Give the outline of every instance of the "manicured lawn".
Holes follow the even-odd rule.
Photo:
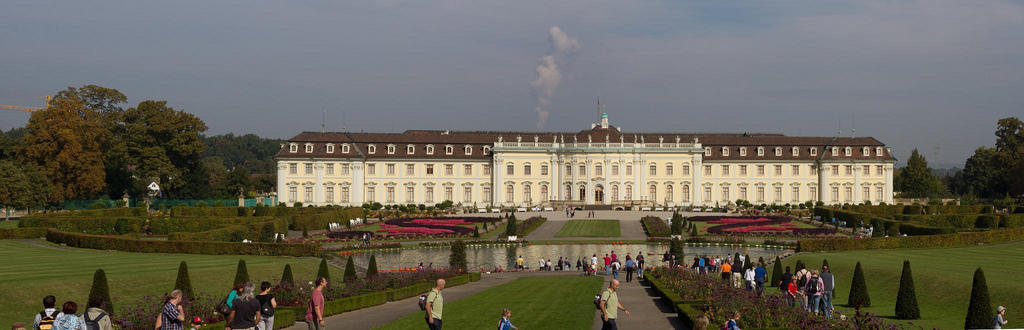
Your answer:
[[[180,262],[187,261],[193,286],[197,291],[213,293],[220,295],[228,291],[233,280],[239,259],[245,259],[250,277],[255,280],[271,280],[280,277],[285,264],[291,264],[296,280],[309,279],[315,276],[320,260],[309,258],[238,256],[214,256],[183,254],[147,254],[68,248],[38,240],[39,246],[20,240],[0,240],[0,283],[4,284],[0,298],[0,324],[10,324],[16,322],[32,323],[33,317],[42,308],[41,301],[44,296],[51,294],[56,296],[59,304],[69,300],[77,302],[80,306],[84,305],[96,269],[101,268],[106,272],[111,296],[118,300],[114,306],[128,306],[129,302],[150,294],[157,295],[171,292]],[[341,275],[342,270],[332,269],[332,274]]]
[[[510,308],[512,312],[511,323],[523,329],[591,329],[595,315],[595,308],[592,302],[594,295],[600,292],[603,281],[603,277],[531,277],[517,279],[509,283],[485,290],[467,298],[444,305],[443,323],[445,328],[460,329],[487,329],[496,328],[503,308]],[[417,311],[398,320],[374,329],[418,329],[426,327],[423,314]]]
[[[19,221],[15,220],[10,220],[4,221],[1,215],[0,217],[0,228],[16,228]]]
[[[555,237],[620,237],[620,229],[619,220],[569,220],[555,235]]]
[[[794,266],[797,260],[803,260],[810,268],[820,268],[825,257],[837,278],[834,305],[839,308],[847,303],[853,273],[856,262],[860,261],[864,272],[871,302],[867,311],[888,318],[893,317],[903,260],[910,261],[922,319],[912,322],[927,329],[935,327],[947,329],[963,327],[971,291],[974,271],[979,265],[985,272],[993,309],[999,305],[1007,307],[1006,320],[1024,320],[1024,287],[1019,278],[1021,261],[1024,261],[1024,242],[952,248],[930,249],[865,251],[834,253],[799,254],[784,261],[784,266]],[[889,322],[905,322],[891,318]]]

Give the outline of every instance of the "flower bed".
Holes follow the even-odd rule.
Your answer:
[[[788,236],[816,237],[835,234],[837,231],[831,228],[800,228],[788,217],[728,217],[706,216],[689,217],[690,221],[706,222],[710,224],[715,224],[717,225],[704,229],[707,233],[715,235],[734,235],[775,237]]]
[[[646,232],[649,237],[669,237],[671,233],[669,226],[667,225],[665,221],[658,217],[652,216],[648,216],[641,219],[642,224]]]
[[[744,328],[816,329],[833,328],[861,329],[902,328],[902,325],[888,324],[881,319],[870,314],[856,312],[844,319],[838,318],[829,319],[809,313],[799,308],[789,306],[781,293],[767,293],[761,296],[756,293],[733,287],[726,282],[714,277],[696,274],[691,271],[680,268],[659,268],[651,273],[652,287],[674,306],[682,319],[691,321],[702,313],[706,315],[713,326],[723,324],[728,320],[730,311],[739,311],[741,315],[738,326]]]

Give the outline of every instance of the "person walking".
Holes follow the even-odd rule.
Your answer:
[[[62,314],[55,319],[51,328],[53,330],[80,330],[85,328],[84,320],[76,315],[78,306],[74,301],[66,301],[62,307]]]
[[[636,262],[628,256],[627,257],[625,264],[626,278],[627,283],[632,281],[634,271],[635,271],[636,266]]]
[[[811,277],[807,281],[804,291],[807,296],[808,303],[806,309],[814,314],[818,314],[819,310],[819,303],[824,290],[824,286],[817,270],[813,270]]]
[[[618,260],[613,260],[611,265],[610,266],[613,279],[617,280],[620,272],[621,266],[621,265]]]
[[[63,313],[55,308],[56,298],[51,295],[47,295],[43,300],[44,310],[34,316],[33,330],[49,330],[52,328],[53,322]]]
[[[831,318],[832,317],[833,307],[832,300],[835,287],[835,277],[829,270],[828,266],[822,266],[822,272],[819,277],[820,277],[823,283],[824,287],[822,294],[822,308],[826,317]]]
[[[511,324],[510,320],[511,314],[511,310],[508,308],[504,308],[502,312],[502,318],[499,322],[499,326],[498,330],[504,330],[519,329]]]
[[[521,271],[524,270],[524,260],[522,256],[523,255],[521,255],[517,258],[516,263],[517,270]]]
[[[174,290],[167,296],[157,320],[156,328],[162,330],[181,330],[184,328],[185,314],[182,304],[183,294],[181,290]]]
[[[754,278],[758,293],[764,294],[764,287],[767,274],[766,270],[763,264],[759,262],[754,270],[755,273]]]
[[[260,316],[261,306],[259,301],[255,297],[255,283],[248,282],[243,285],[243,292],[234,300],[232,310],[226,319],[226,330],[239,329],[252,330],[256,328],[256,324],[260,323]]]
[[[791,267],[787,266],[783,275],[782,276],[781,280],[778,285],[780,291],[785,291],[787,290],[790,283],[793,278],[793,274],[791,272]]]
[[[731,280],[731,276],[732,266],[730,262],[725,262],[720,266],[721,272],[721,279],[727,283]]]
[[[260,307],[260,321],[256,326],[258,330],[274,330],[274,314],[277,307],[276,299],[273,294],[270,293],[272,286],[270,282],[263,281],[260,286],[260,293],[255,298],[259,301]]]
[[[637,256],[636,260],[637,266],[637,277],[639,280],[643,280],[645,263],[645,257],[642,252],[643,251],[640,251]]]
[[[796,274],[794,275],[797,280],[798,289],[801,294],[801,305],[800,307],[806,310],[808,309],[807,300],[807,296],[805,290],[807,282],[811,275],[809,271],[801,265]]]
[[[614,251],[611,251],[611,255],[610,256],[611,260],[617,260],[617,256],[618,257]]]
[[[731,318],[726,322],[725,329],[728,330],[741,330],[738,326],[738,320],[740,319],[740,315],[739,311],[735,310],[733,310],[731,314]]]
[[[608,289],[601,294],[600,301],[600,307],[602,314],[602,330],[618,330],[615,321],[617,318],[617,312],[619,308],[624,311],[627,317],[630,315],[628,310],[619,303],[617,295],[617,290],[620,284],[618,280],[612,279],[608,288]]]
[[[1003,318],[1004,314],[1005,314],[1006,308],[1002,306],[998,306],[996,315],[992,318],[992,329],[1001,329],[1003,325],[1009,322]]]
[[[606,272],[606,276],[610,275],[611,273],[611,267],[610,269],[612,259],[606,253],[606,256],[604,258],[604,264]]]
[[[318,277],[314,283],[315,287],[312,291],[305,318],[307,326],[309,330],[319,330],[325,328],[324,315],[324,301],[323,290],[327,284],[327,280],[323,277]]]
[[[753,267],[749,268],[747,268],[744,272],[744,278],[747,292],[748,291],[752,291],[753,289],[755,278],[755,271]]]
[[[788,283],[784,284],[787,302],[790,307],[796,307],[796,302],[798,298],[803,294],[798,290],[797,279],[791,277]]]
[[[430,330],[442,330],[443,297],[441,293],[445,286],[445,279],[438,279],[435,283],[435,287],[427,294],[425,306],[426,306],[426,322]]]
[[[102,309],[104,302],[100,297],[94,296],[88,300],[86,311],[83,314],[83,320],[87,329],[92,329],[88,327],[91,324],[95,324],[99,330],[113,330],[110,316],[106,311]]]
[[[743,281],[743,270],[742,263],[738,258],[737,260],[733,260],[731,272],[732,275],[733,285],[736,288],[741,288]]]
[[[236,283],[232,288],[232,289],[229,293],[226,299],[226,304],[229,309],[233,308],[233,302],[238,296],[241,292],[244,286],[244,283]]]

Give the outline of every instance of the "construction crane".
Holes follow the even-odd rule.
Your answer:
[[[8,105],[4,105],[0,104],[0,110],[16,111],[31,112],[45,109],[45,106],[41,108],[39,107],[20,106]],[[46,102],[46,105],[48,105],[50,101],[50,96],[41,97],[43,96],[37,98],[45,98]]]

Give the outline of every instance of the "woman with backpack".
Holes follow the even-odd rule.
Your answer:
[[[820,279],[818,270],[814,270],[810,278],[808,279],[804,290],[809,302],[807,309],[815,314],[819,313],[819,303],[822,296],[822,292],[824,291],[824,285],[822,280]]]
[[[78,306],[74,301],[68,301],[64,303],[62,310],[63,314],[59,315],[54,321],[50,330],[81,330],[84,326],[84,321],[76,315]]]
[[[109,314],[101,308],[104,302],[100,297],[91,297],[88,302],[87,309],[83,315],[86,330],[112,330],[112,323]]]
[[[274,314],[277,306],[275,297],[270,293],[271,283],[265,281],[260,284],[260,294],[255,297],[260,303],[261,309],[260,317],[261,315],[260,321],[257,325],[256,328],[260,330],[273,330]]]

